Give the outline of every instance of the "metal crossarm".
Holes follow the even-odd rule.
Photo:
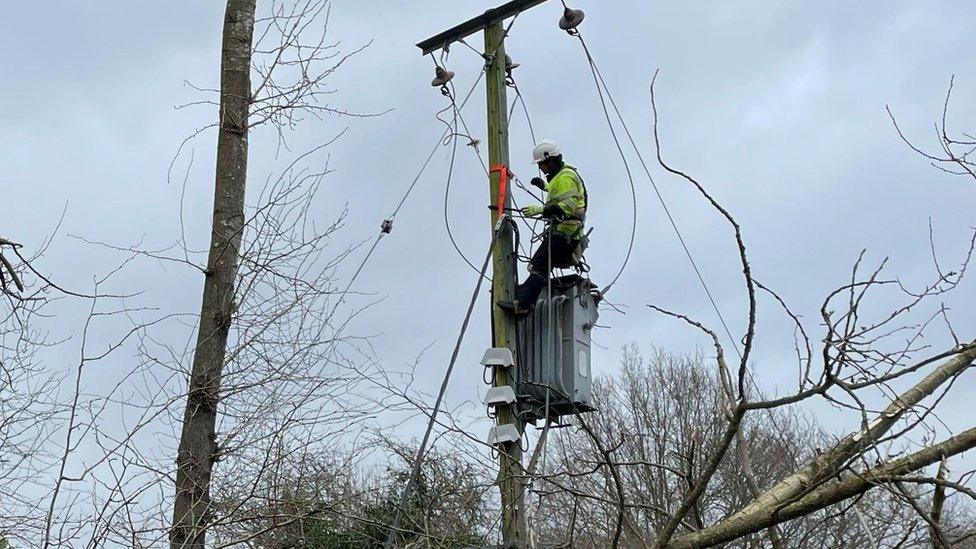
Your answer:
[[[420,42],[417,45],[425,56],[429,54],[497,23],[546,1],[547,0],[513,0],[503,5],[487,10],[482,14]]]

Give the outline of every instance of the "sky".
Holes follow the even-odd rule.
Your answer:
[[[889,105],[906,135],[931,148],[949,80],[956,75],[949,129],[972,129],[976,84],[975,4],[949,1],[773,2],[573,1],[587,13],[581,31],[731,331],[738,338],[745,329],[746,298],[731,229],[685,181],[669,175],[654,163],[648,88],[655,71],[663,155],[672,165],[696,177],[740,223],[754,274],[801,314],[816,343],[822,336],[817,314],[827,292],[845,283],[862,248],[869,266],[889,257],[888,273],[915,289],[932,280],[929,222],[943,263],[956,264],[967,249],[976,182],[938,172],[901,143],[884,108]],[[81,240],[163,249],[179,240],[182,176],[188,173],[183,215],[190,248],[206,249],[212,197],[215,133],[206,131],[184,148],[169,179],[168,170],[183,139],[215,118],[209,106],[177,108],[209,97],[195,89],[217,86],[222,3],[179,0],[163,3],[91,1],[10,4],[0,26],[0,63],[4,68],[0,121],[0,234],[30,248],[39,246],[61,221],[58,233],[39,267],[65,287],[86,290],[125,255]],[[329,105],[358,113],[388,112],[378,117],[309,119],[287,137],[291,150],[278,151],[275,135],[264,129],[251,136],[250,180],[258,183],[300,153],[349,129],[327,152],[331,169],[313,217],[323,224],[349,210],[344,226],[328,243],[337,251],[375,237],[444,130],[433,114],[449,104],[430,83],[434,64],[413,45],[494,5],[476,0],[383,1],[333,0],[328,37],[347,51],[369,44],[330,79]],[[355,285],[350,307],[380,296],[383,302],[354,319],[350,331],[368,335],[383,367],[401,369],[423,354],[419,389],[434,393],[442,377],[476,277],[453,249],[442,222],[449,147],[441,147]],[[632,207],[630,183],[609,131],[580,45],[556,27],[562,6],[552,0],[519,16],[506,43],[537,137],[555,139],[586,180],[591,201],[587,223],[594,228],[588,259],[597,285],[613,279],[627,251]],[[626,312],[602,309],[592,366],[597,375],[612,375],[628,342],[680,353],[712,352],[700,334],[645,307],[652,304],[691,315],[717,330],[721,326],[635,156],[625,145],[637,195],[636,240],[631,260],[607,298]],[[489,236],[485,176],[471,148],[461,147],[449,196],[449,221],[463,253],[481,259]],[[140,303],[173,312],[191,312],[200,306],[201,276],[178,265],[141,261],[113,279],[113,289],[142,292]],[[753,372],[764,394],[783,394],[796,385],[792,326],[772,301],[761,297]],[[475,414],[485,388],[478,360],[489,344],[487,294],[483,291],[448,392],[451,406],[469,401]],[[511,122],[511,168],[528,179],[532,141],[523,112],[517,110]],[[970,282],[945,300],[961,338],[973,339],[976,323],[966,309],[976,295]],[[457,44],[446,59],[460,91],[478,78],[481,59]],[[66,301],[49,325],[56,335],[78,334],[85,305]],[[822,403],[808,408],[833,433],[855,428],[858,420]],[[462,114],[477,139],[485,139],[484,94],[480,86]],[[959,383],[946,405],[951,426],[974,395],[971,383]],[[67,346],[52,350],[44,361],[51,370],[70,369],[76,350]],[[339,270],[340,281],[348,280],[366,249],[360,248]],[[126,368],[124,355],[98,366],[109,376]],[[880,293],[873,307],[878,316],[895,304],[890,294]],[[946,334],[934,330],[932,344],[945,345]],[[85,381],[97,390],[100,376]]]

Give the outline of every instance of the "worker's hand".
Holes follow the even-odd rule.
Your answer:
[[[542,190],[545,190],[545,184],[544,180],[540,177],[533,177],[530,182],[530,184]]]
[[[543,206],[539,205],[529,205],[521,209],[522,214],[527,217],[536,217],[541,215],[543,211]]]

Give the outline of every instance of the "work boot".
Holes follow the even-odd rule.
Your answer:
[[[497,302],[496,305],[502,310],[507,312],[517,318],[521,318],[527,316],[531,311],[531,309],[524,307],[519,300],[511,301],[506,301],[502,300]]]

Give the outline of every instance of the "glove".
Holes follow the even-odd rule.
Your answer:
[[[522,214],[527,217],[536,217],[542,214],[544,208],[540,205],[529,205],[521,209]]]
[[[545,183],[541,177],[534,177],[530,180],[530,184],[542,190],[545,190]]]

